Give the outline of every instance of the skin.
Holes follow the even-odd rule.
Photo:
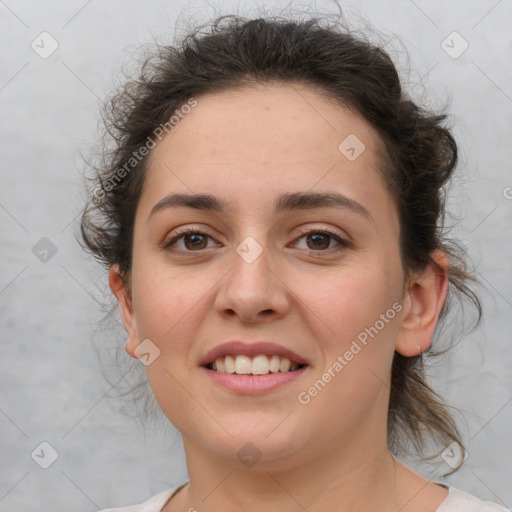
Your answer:
[[[429,348],[447,290],[448,258],[438,250],[432,256],[437,263],[416,274],[405,274],[399,252],[399,221],[396,206],[378,170],[379,135],[363,118],[311,89],[295,84],[268,84],[200,96],[196,107],[151,151],[148,172],[135,217],[132,270],[125,281],[114,264],[108,279],[117,298],[128,337],[126,351],[134,358],[141,340],[150,339],[161,353],[146,369],[151,388],[163,412],[182,434],[190,481],[162,510],[235,511],[320,511],[331,510],[350,511],[435,511],[447,495],[447,489],[426,480],[396,460],[387,448],[386,426],[392,358],[395,351],[410,357]],[[293,382],[260,396],[241,395],[217,386],[198,368],[200,358],[213,346],[234,339],[250,341],[270,340],[290,348],[312,363],[305,374]],[[375,323],[396,302],[402,309],[306,406],[299,403],[296,395],[309,388],[348,349],[357,335]],[[275,214],[272,203],[281,193],[296,192],[339,192],[366,207],[371,218],[344,208],[326,207]],[[231,202],[232,209],[223,213],[176,207],[161,210],[150,217],[151,209],[168,193],[208,193]],[[162,246],[171,241],[178,227],[186,227],[208,234],[199,250],[182,238],[166,249]],[[338,150],[338,145],[350,134],[356,134],[366,148],[353,162]],[[240,257],[235,248],[249,235],[263,248],[259,257],[250,264]],[[261,459],[249,469],[240,461],[236,453],[250,441],[261,454]],[[302,231],[330,231],[351,243],[346,248],[330,237],[314,245]]]

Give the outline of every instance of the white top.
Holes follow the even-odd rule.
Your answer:
[[[495,503],[487,501],[483,501],[472,495],[446,484],[435,482],[448,489],[449,494],[435,512],[512,512],[512,509],[505,508]],[[186,485],[186,483],[173,489],[159,493],[143,503],[127,507],[111,509],[105,509],[98,512],[160,512],[163,507],[177,491]]]

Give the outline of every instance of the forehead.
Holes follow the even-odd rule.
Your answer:
[[[365,196],[370,203],[386,201],[386,188],[378,169],[380,140],[375,130],[359,115],[317,91],[299,84],[260,84],[195,97],[197,104],[153,150],[150,156],[143,197],[140,206],[147,209],[164,195],[172,191],[195,193],[210,192],[232,202],[235,208],[243,205],[236,204],[237,198],[248,207],[249,197],[259,204],[270,201],[284,190],[337,190],[355,198]]]

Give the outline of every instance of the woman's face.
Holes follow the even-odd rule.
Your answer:
[[[153,149],[135,220],[130,306],[123,306],[123,318],[129,334],[128,352],[145,360],[150,385],[162,410],[182,434],[186,448],[239,463],[247,454],[275,468],[350,446],[352,442],[385,443],[390,370],[396,343],[401,334],[404,276],[399,254],[399,223],[396,208],[377,169],[378,136],[367,121],[300,85],[267,85],[200,96],[196,107]],[[230,354],[241,375],[211,370],[209,352],[223,344],[239,340],[250,347],[221,347],[219,369],[230,367]],[[276,372],[277,364],[287,367],[286,359],[270,357],[292,351],[291,363],[308,363],[296,372]],[[214,201],[196,201],[196,207],[169,198],[173,195],[209,195]],[[254,347],[259,341],[278,345]],[[183,229],[196,233],[183,237]]]

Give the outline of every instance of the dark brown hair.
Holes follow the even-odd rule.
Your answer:
[[[400,243],[404,272],[422,270],[431,260],[432,251],[442,249],[450,258],[448,297],[440,315],[445,318],[454,296],[467,299],[476,306],[480,320],[481,306],[478,298],[468,285],[468,281],[475,281],[466,266],[466,257],[461,247],[445,236],[445,188],[457,164],[457,144],[446,125],[446,115],[429,112],[419,106],[403,91],[397,70],[390,57],[381,47],[355,35],[341,23],[326,24],[320,16],[301,21],[274,17],[248,19],[235,15],[221,17],[206,26],[198,27],[175,46],[156,46],[157,51],[144,62],[139,78],[130,81],[110,100],[106,118],[108,134],[113,145],[96,168],[93,192],[81,218],[81,233],[84,244],[107,268],[117,263],[123,276],[128,279],[131,263],[134,217],[144,181],[147,157],[133,162],[133,166],[113,185],[112,179],[143,146],[155,141],[155,129],[167,122],[190,98],[246,85],[274,82],[297,83],[311,87],[360,114],[379,134],[383,144],[381,172],[396,203],[400,220]],[[442,400],[427,384],[422,356],[408,357],[395,353],[392,371],[388,424],[389,447],[396,454],[409,440],[420,454],[426,444],[425,434],[439,442],[442,448],[454,441],[463,446],[456,423]]]

